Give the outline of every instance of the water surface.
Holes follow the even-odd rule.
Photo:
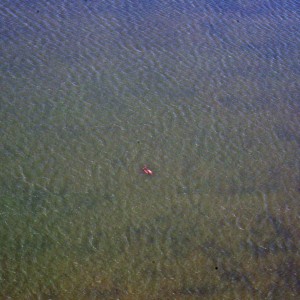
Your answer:
[[[300,67],[299,1],[216,1],[88,1],[74,0],[70,1],[2,1],[0,5],[1,44],[0,153],[0,296],[7,299],[295,299],[300,295],[299,221]],[[154,171],[155,176],[145,176],[140,170],[145,163]]]

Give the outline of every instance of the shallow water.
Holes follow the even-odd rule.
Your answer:
[[[0,5],[1,38],[0,159],[0,296],[4,299],[295,299],[300,295],[299,219],[300,69],[300,13],[298,1],[178,1],[88,1],[2,1]],[[146,163],[154,172],[154,176],[147,176],[140,171]]]

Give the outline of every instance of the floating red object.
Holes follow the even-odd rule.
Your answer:
[[[142,169],[143,172],[148,175],[153,175],[153,171],[151,170],[145,165]]]

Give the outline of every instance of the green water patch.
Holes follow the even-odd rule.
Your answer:
[[[17,199],[7,198],[3,203],[1,223],[1,246],[1,295],[16,298],[42,296],[70,299],[73,297],[88,298],[93,296],[98,298],[129,297],[150,295],[154,298],[163,295],[168,299],[175,293],[179,298],[203,296],[217,298],[225,294],[231,295],[238,291],[244,295],[265,296],[271,289],[274,296],[298,292],[296,273],[289,271],[289,266],[296,269],[298,263],[295,254],[297,250],[297,228],[292,227],[297,218],[295,210],[283,211],[283,203],[287,200],[285,195],[280,194],[233,197],[194,194],[190,199],[179,197],[161,206],[161,200],[157,196],[141,202],[134,199],[125,205],[117,194],[115,199],[107,195],[103,199],[92,193],[84,195],[74,195],[64,198],[48,195],[48,200],[43,202],[39,211],[24,208],[24,204]],[[268,268],[270,267],[273,280],[262,285]],[[290,292],[284,286],[288,281]],[[278,287],[274,287],[274,282],[280,283]],[[290,199],[285,205],[292,205]],[[17,289],[14,282],[18,282]]]

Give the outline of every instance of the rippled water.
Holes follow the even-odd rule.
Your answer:
[[[295,299],[300,295],[299,215],[300,146],[300,12],[299,1],[260,0],[228,1],[223,0],[116,1],[13,1],[3,0],[0,5],[1,52],[0,145],[0,298],[7,299]],[[146,163],[153,171],[155,176],[147,176],[140,171]]]

